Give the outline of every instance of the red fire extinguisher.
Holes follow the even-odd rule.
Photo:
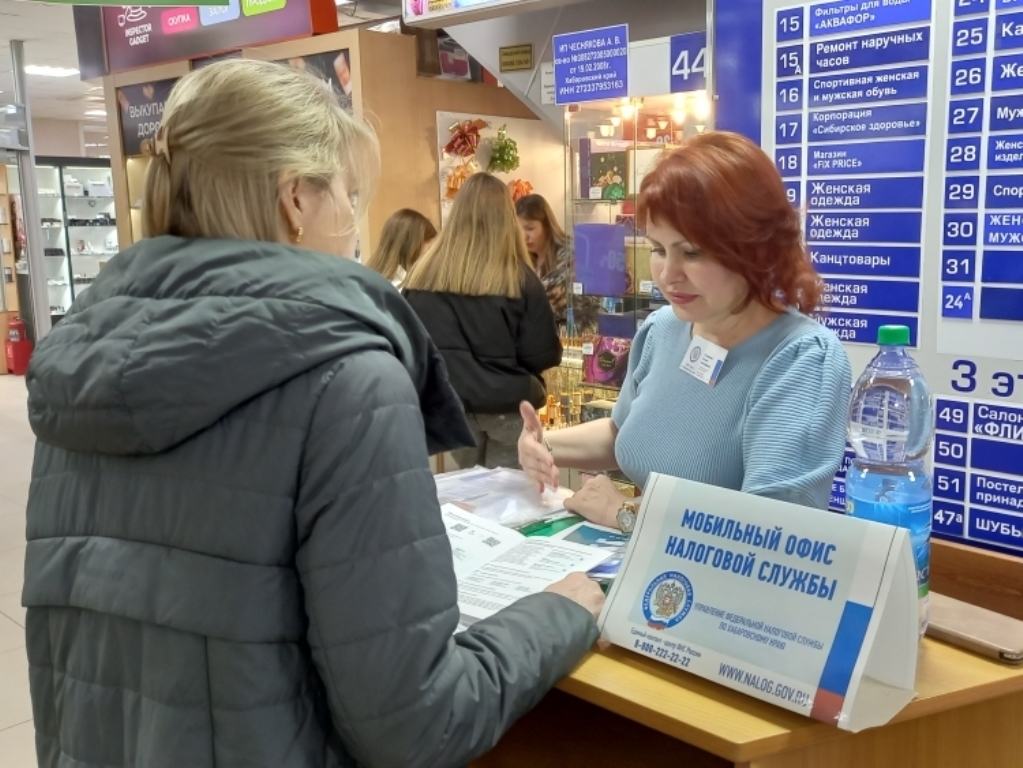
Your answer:
[[[9,320],[8,338],[5,343],[7,367],[8,372],[18,376],[26,373],[33,348],[32,342],[28,338],[24,321],[20,317],[16,316]]]

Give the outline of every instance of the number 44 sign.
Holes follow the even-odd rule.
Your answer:
[[[706,31],[671,36],[670,41],[671,73],[670,88],[672,93],[680,93],[705,90],[707,86],[706,81]]]

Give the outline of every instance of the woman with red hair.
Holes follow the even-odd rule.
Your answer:
[[[525,427],[519,439],[520,463],[537,484],[557,486],[560,467],[599,471],[620,468],[641,488],[652,471],[826,510],[832,481],[843,456],[852,373],[838,337],[811,318],[824,289],[803,244],[799,214],[787,201],[784,185],[770,158],[750,140],[731,133],[706,133],[665,156],[641,184],[637,215],[652,246],[651,269],[656,284],[670,305],[652,313],[634,339],[626,380],[611,418],[545,434],[530,406],[522,405]],[[605,476],[590,480],[565,506],[600,524],[631,530],[635,509]]]

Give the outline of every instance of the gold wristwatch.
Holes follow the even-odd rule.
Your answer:
[[[619,528],[625,534],[630,536],[633,531],[636,523],[639,507],[639,503],[635,501],[624,501],[618,510],[616,520]]]

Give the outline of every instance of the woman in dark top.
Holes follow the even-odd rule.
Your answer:
[[[562,352],[552,310],[542,283],[534,271],[507,187],[492,175],[478,173],[466,181],[455,200],[450,217],[433,247],[414,265],[404,285],[404,293],[445,358],[455,390],[462,399],[478,446],[453,453],[458,466],[518,467],[517,439],[522,426],[518,403],[525,400],[539,408],[547,397],[541,373],[559,364]]]
[[[599,302],[592,297],[575,297],[570,301],[569,292],[573,272],[571,242],[569,238],[559,223],[551,206],[545,198],[537,194],[531,194],[520,199],[516,204],[516,212],[536,274],[541,279],[553,310],[558,328],[562,335],[570,338],[596,332],[597,317],[599,313]]]
[[[365,262],[366,266],[380,273],[394,285],[400,288],[409,270],[437,236],[437,231],[431,222],[419,212],[411,209],[401,209],[392,215],[385,223],[376,248],[370,258]]]

